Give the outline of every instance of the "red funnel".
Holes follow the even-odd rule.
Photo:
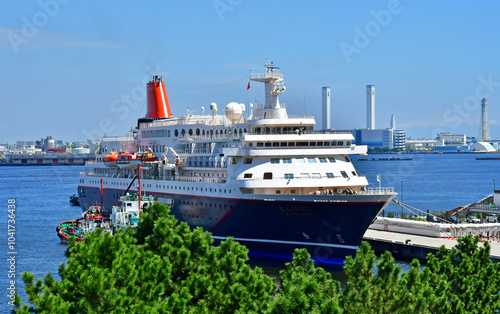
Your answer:
[[[146,118],[169,118],[173,116],[170,109],[168,100],[164,84],[161,76],[153,76],[153,80],[147,84],[147,111]]]

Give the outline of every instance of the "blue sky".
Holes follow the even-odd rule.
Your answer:
[[[250,103],[256,98],[263,102],[263,87],[256,83],[247,91],[249,71],[261,72],[267,56],[284,70],[287,89],[280,99],[287,105],[289,115],[308,113],[316,115],[317,128],[321,128],[321,87],[330,86],[332,90],[332,124],[335,129],[365,128],[365,86],[371,84],[376,85],[376,127],[388,127],[391,114],[395,114],[398,127],[406,129],[408,138],[433,138],[440,130],[478,136],[481,98],[487,97],[491,138],[500,138],[500,71],[499,67],[500,53],[500,3],[493,1],[317,1],[310,3],[295,1],[254,1],[244,0],[127,2],[107,1],[40,0],[42,1],[4,2],[0,15],[0,143],[39,139],[48,135],[67,141],[125,134],[146,113],[145,83],[154,74],[163,75],[173,115],[184,115],[188,107],[198,113],[213,101],[221,107],[232,101]]]

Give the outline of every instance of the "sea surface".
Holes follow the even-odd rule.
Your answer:
[[[57,279],[58,266],[65,261],[66,246],[61,244],[56,234],[56,227],[59,222],[68,219],[75,219],[81,216],[81,208],[69,205],[69,196],[77,192],[79,172],[83,170],[83,166],[2,166],[0,170],[1,187],[0,192],[0,265],[0,313],[6,313],[12,308],[7,304],[10,280],[15,280],[15,289],[23,297],[23,301],[27,302],[21,275],[24,271],[32,272],[39,278],[48,273],[52,273]],[[399,155],[381,154],[373,154],[363,157],[369,159],[365,161],[358,160],[359,156],[353,156],[353,162],[359,174],[366,175],[370,183],[370,187],[378,187],[377,175],[380,174],[381,187],[392,187],[399,194],[397,198],[416,208],[433,211],[448,210],[477,201],[493,192],[494,180],[498,179],[500,187],[500,160],[476,160],[477,157],[496,157],[500,158],[500,154],[403,154]],[[8,211],[8,202],[15,199],[15,248],[9,248]],[[15,278],[8,278],[11,265],[8,259],[15,254]],[[400,213],[401,207],[391,203],[386,210]],[[413,160],[395,160],[389,161],[377,159],[390,157],[403,158],[410,158]],[[269,267],[266,271],[273,275],[277,275],[278,269]]]

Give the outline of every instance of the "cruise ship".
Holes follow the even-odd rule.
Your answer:
[[[128,136],[102,138],[94,160],[87,163],[79,178],[78,195],[83,209],[101,201],[108,212],[125,192],[137,192],[139,183],[143,193],[159,201],[174,201],[171,213],[180,221],[185,221],[192,227],[200,226],[211,233],[216,242],[230,236],[249,248],[250,256],[290,258],[295,248],[306,248],[315,261],[326,263],[341,263],[347,255],[354,255],[368,226],[396,195],[392,188],[369,188],[366,177],[358,173],[351,162],[350,155],[365,155],[367,147],[353,144],[354,138],[350,132],[314,130],[315,120],[312,116],[289,117],[285,104],[279,102],[279,97],[286,89],[283,72],[271,62],[266,61],[264,73],[251,73],[249,80],[265,84],[265,103],[256,105],[230,102],[219,111],[216,103],[210,103],[208,113],[203,106],[199,115],[189,110],[186,115],[178,117],[172,115],[164,83],[161,76],[155,76],[147,85],[147,113],[131,130]]]

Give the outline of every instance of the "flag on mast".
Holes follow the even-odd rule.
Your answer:
[[[377,174],[377,181],[380,182],[381,180],[381,175],[379,174]]]
[[[247,86],[247,90],[250,89],[250,81],[249,81]]]

